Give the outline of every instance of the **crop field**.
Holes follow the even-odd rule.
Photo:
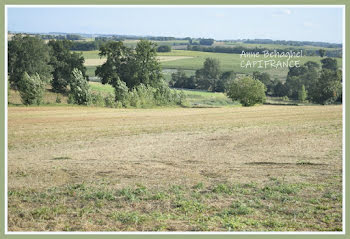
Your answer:
[[[285,80],[288,72],[288,67],[280,68],[276,68],[268,67],[263,69],[255,67],[247,68],[241,68],[241,61],[244,60],[256,61],[263,60],[268,60],[271,58],[265,58],[261,55],[255,58],[252,57],[248,58],[240,58],[239,54],[218,53],[194,51],[180,50],[172,50],[172,52],[166,53],[158,53],[159,58],[163,69],[181,69],[194,72],[196,70],[201,68],[206,58],[210,57],[215,58],[220,60],[222,71],[228,71],[232,70],[237,73],[250,74],[255,71],[260,71],[269,73],[272,77],[272,79],[277,78],[281,80]],[[100,60],[98,55],[98,51],[88,51],[83,53],[83,55],[86,60],[88,68],[88,75],[93,77],[95,67],[89,62],[94,61],[99,62]],[[304,56],[300,58],[292,58],[292,60],[300,60],[300,64],[304,64],[308,61],[312,61],[320,63],[321,58],[316,56]],[[342,58],[334,58],[337,59],[338,65],[340,68],[342,65]],[[271,60],[277,60],[286,61],[286,58],[276,58],[272,57]]]
[[[8,107],[8,221],[9,231],[314,231],[342,231],[342,106],[271,106],[204,108],[117,109],[60,105],[47,107]]]

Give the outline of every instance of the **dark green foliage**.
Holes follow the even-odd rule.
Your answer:
[[[257,71],[256,71],[254,72],[253,73],[253,79],[261,81],[266,87],[267,89],[267,94],[272,95],[275,83],[276,82],[272,81],[269,74],[265,72],[261,73]]]
[[[327,69],[323,69],[320,76],[314,85],[310,88],[309,93],[309,97],[311,100],[313,102],[325,105],[326,104],[331,104],[335,102],[340,96],[342,91],[342,80],[341,71],[334,71]]]
[[[226,88],[228,83],[236,78],[236,73],[233,71],[227,71],[222,73],[219,80],[216,85],[215,90],[215,91],[220,92],[224,92]]]
[[[207,58],[204,63],[202,68],[196,71],[195,76],[187,76],[183,70],[178,70],[174,73],[172,73],[172,78],[169,84],[173,87],[177,88],[196,89],[200,89],[215,92],[224,92],[226,87],[227,83],[235,78],[236,76],[235,72],[231,71],[224,72],[222,73],[220,69],[220,62],[216,59],[211,58]]]
[[[70,86],[71,92],[70,91],[71,97],[72,99],[75,104],[83,105],[87,105],[89,104],[91,100],[91,96],[89,86],[89,84],[81,72],[81,71],[75,68],[72,72],[72,74],[70,82]]]
[[[298,93],[302,86],[303,84],[307,92],[310,88],[310,87],[314,85],[317,80],[319,76],[319,64],[311,61],[307,62],[303,65],[299,67],[293,67],[289,68],[289,70],[286,81],[285,86],[287,87],[288,91],[287,96],[291,98],[298,99]]]
[[[195,75],[196,77],[196,81],[199,89],[201,89],[211,91],[215,91],[218,82],[220,77],[220,64],[219,60],[212,58],[206,58],[202,68],[196,71]]]
[[[320,57],[324,57],[324,56],[326,52],[327,51],[323,49],[319,49],[319,52],[318,50]]]
[[[66,37],[67,40],[80,40],[83,38],[79,35],[75,34],[67,34]]]
[[[196,84],[195,77],[193,76],[189,76],[188,78],[183,70],[177,70],[177,72],[173,73],[172,72],[171,78],[172,78],[169,84],[173,87],[178,88],[194,89],[196,88]]]
[[[101,78],[101,82],[104,84],[111,84],[114,88],[118,80],[124,81],[129,87],[133,86],[134,71],[133,71],[132,67],[134,64],[133,54],[131,49],[124,46],[122,42],[118,42],[109,42],[102,46],[101,45],[99,56],[102,57],[104,56],[108,58],[105,63],[100,66],[98,66],[95,72],[95,75]]]
[[[157,49],[157,52],[171,52],[171,47],[168,45],[161,45],[163,46],[159,46]]]
[[[207,45],[211,46],[214,42],[214,39],[200,39],[200,45]]]
[[[286,84],[284,84],[280,81],[275,85],[274,90],[274,96],[280,97],[284,97],[284,96],[288,98],[287,93],[288,95],[288,87],[287,89]]]
[[[51,59],[49,64],[53,67],[53,72],[52,87],[55,92],[59,92],[64,93],[67,89],[67,87],[70,83],[73,69],[79,69],[82,73],[83,77],[86,77],[85,72],[86,74],[86,69],[84,66],[84,60],[83,56],[79,53],[74,52],[70,52],[71,42],[67,40],[51,40],[48,44],[51,49]]]
[[[328,69],[334,71],[336,71],[338,69],[337,62],[335,59],[330,58],[326,58],[321,60],[322,65],[322,69]]]
[[[155,87],[160,83],[162,75],[160,65],[156,57],[156,51],[155,44],[145,40],[141,40],[137,45],[135,51],[123,45],[122,41],[116,42],[109,42],[101,47],[99,55],[107,57],[107,61],[96,69],[95,74],[101,78],[101,82],[104,84],[108,83],[115,87],[118,80],[124,81],[129,89],[140,84],[148,85]]]
[[[238,78],[233,81],[231,81],[228,85],[226,95],[233,100],[238,100],[244,106],[252,106],[259,103],[264,103],[266,99],[266,94],[265,96],[266,89],[265,85],[261,82],[259,80],[255,80],[249,77],[245,77],[247,78]]]
[[[44,41],[36,37],[23,36],[19,35],[15,35],[12,40],[8,42],[8,67],[9,81],[12,88],[17,89],[18,87],[18,83],[22,78],[25,72],[31,76],[38,74],[41,80],[48,83],[51,79],[51,74],[52,68],[48,64],[50,59],[49,50],[48,46],[44,42]]]
[[[35,104],[39,105],[41,103],[44,91],[45,83],[41,80],[39,75],[35,74],[31,76],[24,72],[24,73],[21,79],[17,82],[18,84],[18,89],[20,93],[22,103],[25,105],[30,105]]]

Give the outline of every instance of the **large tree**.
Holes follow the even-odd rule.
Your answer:
[[[70,48],[72,44],[71,41],[65,40],[51,40],[48,44],[51,49],[51,59],[49,64],[54,68],[52,73],[53,77],[52,82],[52,87],[55,92],[65,92],[72,78],[72,73],[73,69],[79,70],[82,74],[85,79],[86,77],[86,69],[84,65],[84,59],[81,53],[71,52]]]
[[[299,67],[293,67],[289,68],[289,70],[285,84],[288,90],[288,96],[297,99],[298,97],[298,93],[302,86],[303,84],[308,91],[310,87],[315,84],[319,76],[319,64],[311,61],[308,61],[303,65]]]
[[[215,91],[217,86],[217,84],[220,79],[221,72],[220,71],[220,64],[219,60],[212,58],[206,58],[202,68],[196,71],[195,76],[196,74],[196,80],[199,88],[204,90]]]
[[[8,67],[9,81],[13,89],[18,89],[18,83],[22,78],[25,72],[31,76],[38,74],[41,80],[48,83],[51,79],[51,74],[52,68],[48,64],[50,60],[49,49],[47,45],[42,40],[37,37],[24,36],[20,35],[15,35],[8,43]]]
[[[156,46],[155,44],[145,40],[140,40],[137,45],[135,51],[123,45],[122,41],[114,42],[109,42],[101,47],[99,55],[107,57],[107,61],[96,69],[95,74],[100,77],[103,84],[110,84],[115,87],[119,86],[118,80],[125,82],[128,88],[130,89],[142,83],[145,85],[155,87],[160,84],[162,77],[160,65],[156,57]]]
[[[157,46],[155,43],[145,40],[140,40],[136,46],[135,53],[135,59],[136,81],[136,85],[143,84],[147,86],[151,86],[157,88],[162,82],[161,66],[157,58]]]
[[[309,97],[311,100],[313,102],[325,105],[326,104],[330,104],[335,102],[340,96],[342,92],[342,78],[341,71],[337,70],[338,71],[334,71],[327,69],[323,69],[320,76],[313,86],[310,88],[309,93]]]

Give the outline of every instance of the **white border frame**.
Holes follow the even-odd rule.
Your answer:
[[[334,5],[21,5],[5,4],[5,79],[4,85],[5,89],[5,161],[5,235],[260,235],[258,234],[265,235],[345,235],[346,206],[345,203],[346,197],[345,186],[346,188],[345,179],[345,144],[345,119],[346,87],[346,73],[345,61],[346,55],[345,49],[346,45],[346,29],[345,25],[346,13],[344,4]],[[7,181],[8,177],[8,166],[7,162],[8,158],[8,133],[7,129],[8,123],[8,101],[7,96],[8,92],[8,73],[8,17],[7,12],[8,8],[57,8],[55,7],[62,8],[339,8],[343,10],[342,13],[343,18],[342,27],[342,74],[343,80],[342,99],[342,124],[343,128],[342,131],[343,135],[342,140],[342,185],[343,189],[342,202],[342,232],[332,232],[328,231],[322,232],[267,232],[117,232],[104,232],[94,231],[88,232],[84,231],[70,232],[18,232],[8,231],[8,185]]]

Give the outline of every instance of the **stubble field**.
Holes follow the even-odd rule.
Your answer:
[[[8,107],[8,217],[9,231],[256,231],[338,231],[342,229],[342,106],[276,106],[205,108],[109,109],[105,108],[60,106],[56,107]]]

